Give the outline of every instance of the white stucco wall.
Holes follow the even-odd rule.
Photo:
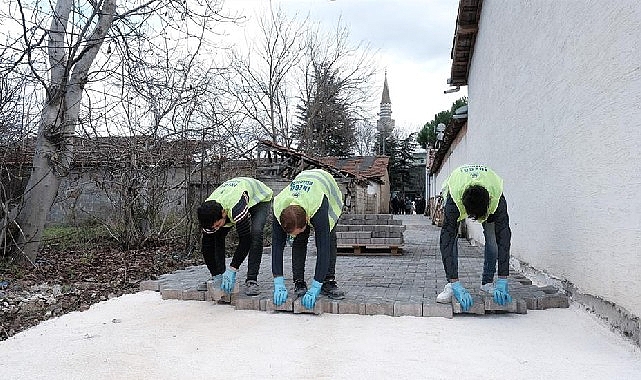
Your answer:
[[[445,163],[436,181],[438,187],[454,167],[470,162],[487,164],[504,178],[513,235],[512,255],[554,276],[574,283],[580,292],[593,295],[615,303],[637,316],[641,316],[641,233],[641,50],[639,34],[641,27],[641,2],[634,0],[612,2],[579,0],[567,1],[540,0],[536,1],[484,0],[469,78],[469,115],[467,132]]]

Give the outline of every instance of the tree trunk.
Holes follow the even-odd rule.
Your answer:
[[[48,43],[49,62],[51,66],[50,75],[50,83],[47,87],[47,98],[41,117],[33,160],[33,167],[16,220],[21,232],[16,242],[19,258],[26,259],[33,264],[37,256],[47,216],[57,193],[61,178],[67,174],[73,159],[73,139],[78,119],[83,89],[87,82],[88,72],[113,21],[116,7],[116,0],[106,0],[101,3],[92,3],[102,7],[94,9],[90,20],[97,19],[96,25],[91,33],[83,29],[84,33],[69,40],[78,42],[68,47],[66,33],[74,0],[58,0],[54,9]]]

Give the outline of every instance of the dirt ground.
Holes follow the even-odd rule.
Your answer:
[[[89,251],[65,250],[49,245],[39,256],[36,262],[36,268],[26,269],[0,263],[0,342],[47,319],[54,318],[73,311],[83,311],[98,302],[138,291],[140,280],[156,279],[159,275],[194,265],[202,265],[202,258],[198,252],[195,257],[184,257],[180,248],[167,246],[138,250],[122,251],[116,248],[95,248]]]

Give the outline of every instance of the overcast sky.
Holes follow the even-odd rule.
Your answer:
[[[431,121],[436,113],[449,109],[455,100],[467,94],[467,88],[463,87],[461,91],[450,94],[442,93],[449,88],[446,82],[450,75],[451,63],[450,53],[452,44],[459,0],[271,0],[275,4],[280,4],[291,15],[297,14],[302,18],[309,14],[312,20],[319,21],[329,29],[335,28],[340,16],[350,30],[350,37],[355,44],[361,41],[369,44],[373,50],[378,51],[378,57],[381,67],[377,83],[382,94],[385,69],[387,74],[393,113],[392,117],[396,120],[396,126],[408,132],[418,131],[425,123]],[[268,0],[227,0],[226,5],[245,10],[248,17],[262,6],[268,4]],[[380,102],[380,95],[376,100]]]

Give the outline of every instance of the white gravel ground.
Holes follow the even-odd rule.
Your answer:
[[[295,379],[550,379],[641,379],[641,350],[577,307],[528,312],[524,315],[514,314],[478,316],[458,316],[452,319],[432,318],[344,315],[301,315],[234,310],[231,306],[195,301],[162,300],[157,292],[143,292],[124,296],[94,305],[88,311],[71,313],[45,322],[0,343],[0,379],[261,379],[266,378]]]

